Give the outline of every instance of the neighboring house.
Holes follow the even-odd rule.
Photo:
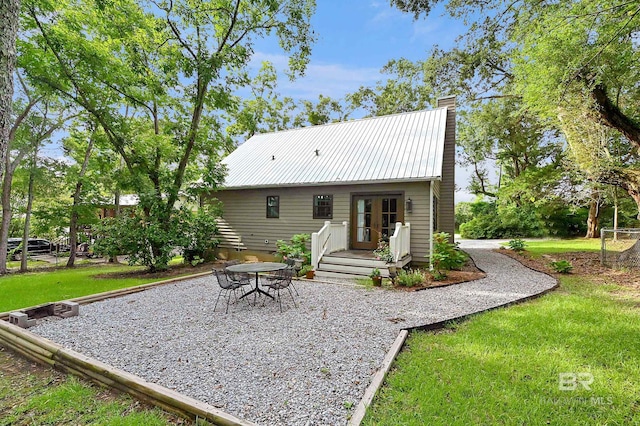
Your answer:
[[[364,257],[376,248],[379,238],[390,238],[397,265],[402,266],[410,261],[426,263],[433,243],[432,236],[435,230],[454,233],[455,106],[455,96],[438,99],[438,108],[430,111],[419,111],[303,128],[253,136],[222,161],[229,170],[222,189],[213,195],[223,203],[223,218],[219,221],[223,232],[222,246],[230,250],[274,253],[276,239],[289,240],[293,234],[314,233],[312,262],[318,271],[349,272],[360,275],[378,264],[344,260]],[[343,260],[328,260],[330,252],[352,250],[339,254]],[[328,263],[347,264],[362,269],[332,266]]]
[[[113,203],[97,206],[98,209],[97,214],[100,219],[113,218],[117,216],[117,211],[120,211],[120,215],[124,211],[130,210],[134,208],[138,205],[139,201],[139,197],[135,194],[124,194],[119,196],[118,204],[117,207],[115,202]]]

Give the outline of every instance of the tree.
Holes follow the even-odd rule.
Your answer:
[[[0,173],[1,175],[5,162],[4,160],[8,149],[11,125],[11,116],[14,88],[14,73],[16,58],[16,40],[19,24],[20,0],[0,0]]]
[[[48,140],[55,131],[61,128],[70,117],[72,113],[67,110],[66,106],[41,94],[36,94],[21,81],[22,85],[22,96],[16,103],[15,111],[20,113],[13,118],[13,123],[9,136],[9,151],[5,157],[4,172],[2,176],[2,220],[0,224],[0,274],[6,273],[7,250],[7,241],[9,234],[10,222],[13,216],[11,200],[13,180],[14,174],[27,155],[37,156],[37,152],[44,142]],[[31,191],[28,197],[30,204],[33,200]],[[33,169],[35,161],[32,157],[31,162],[32,166],[28,169]],[[32,182],[29,187],[32,189]]]
[[[527,172],[535,169],[553,172],[561,166],[563,141],[556,136],[554,131],[549,129],[547,124],[528,111],[516,97],[490,99],[477,105],[473,111],[462,111],[457,140],[462,151],[458,161],[465,166],[471,166],[473,173],[469,189],[474,194],[495,197],[500,188],[517,180],[519,185],[529,182],[534,186],[541,178],[540,173],[535,173],[536,181],[530,181]],[[500,176],[497,185],[491,183],[487,168],[496,164],[500,169]]]
[[[372,116],[378,116],[419,110],[427,108],[435,99],[433,86],[431,80],[432,75],[429,71],[427,63],[421,62],[414,63],[404,58],[391,60],[382,68],[381,72],[390,76],[386,80],[378,82],[375,87],[362,87],[356,92],[346,97],[354,109],[362,108]]]
[[[314,38],[309,21],[314,9],[313,0],[252,1],[236,0],[136,2],[125,0],[116,4],[83,0],[50,1],[28,0],[25,26],[30,36],[21,43],[22,52],[30,61],[24,64],[32,80],[53,90],[81,106],[101,127],[113,148],[122,158],[130,174],[146,218],[157,225],[157,232],[169,232],[177,213],[175,206],[181,193],[190,183],[200,180],[213,189],[221,179],[220,148],[225,142],[221,115],[232,107],[233,91],[247,83],[246,69],[253,54],[255,40],[275,34],[283,50],[291,54],[289,65],[292,76],[300,74],[306,65]],[[149,239],[153,270],[166,268],[167,253],[172,250],[170,238]]]

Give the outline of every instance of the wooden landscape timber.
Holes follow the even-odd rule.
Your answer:
[[[61,346],[5,321],[0,321],[0,344],[31,360],[89,380],[102,386],[113,388],[126,393],[144,402],[193,420],[202,419],[217,425],[228,426],[251,426],[255,424],[236,417],[207,404],[158,385],[147,382],[136,376]]]

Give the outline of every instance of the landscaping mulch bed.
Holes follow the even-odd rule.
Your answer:
[[[422,283],[421,285],[412,287],[394,286],[395,289],[405,291],[417,291],[429,288],[434,288],[448,286],[481,279],[486,277],[486,273],[485,273],[477,267],[470,257],[466,264],[459,270],[446,271],[447,277],[442,280],[436,281],[428,274],[428,270],[426,271],[429,277],[428,281]]]
[[[590,281],[601,284],[615,284],[633,289],[635,291],[640,292],[640,270],[628,269],[619,270],[605,267],[600,264],[600,254],[595,252],[574,252],[558,253],[551,255],[544,255],[541,257],[533,257],[530,253],[526,252],[518,253],[508,249],[496,249],[494,251],[505,255],[517,260],[529,268],[557,277],[562,275],[555,272],[550,263],[554,261],[565,260],[571,263],[573,267],[571,271],[570,275],[578,275],[587,277]]]

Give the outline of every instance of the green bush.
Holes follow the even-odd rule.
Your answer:
[[[183,208],[177,209],[169,216],[158,210],[152,210],[145,212],[141,209],[137,209],[119,217],[106,219],[96,226],[95,234],[97,238],[93,251],[97,254],[112,257],[118,255],[127,255],[129,264],[134,265],[139,264],[145,266],[151,271],[165,270],[176,249],[184,252],[186,261],[190,263],[204,258],[204,252],[216,246],[219,241],[214,237],[217,230],[212,212],[205,210],[195,213]]]
[[[443,278],[447,276],[444,271],[455,269],[459,269],[467,262],[467,256],[465,253],[458,249],[458,244],[449,242],[450,235],[447,233],[438,233],[434,235],[434,243],[433,252],[430,258],[434,270],[438,276]]]
[[[566,274],[570,272],[573,268],[572,264],[568,261],[564,260],[561,260],[557,261],[551,262],[551,265],[555,271],[559,273]]]
[[[514,251],[519,252],[517,253],[524,251],[526,246],[526,242],[524,240],[520,239],[513,239],[508,242],[508,244],[509,248]]]
[[[417,269],[411,269],[407,270],[403,269],[398,272],[396,279],[396,283],[401,286],[408,287],[413,287],[421,284],[426,281],[426,277],[425,273],[421,270]]]
[[[292,259],[303,259],[303,265],[310,264],[310,259],[311,255],[310,251],[307,247],[307,243],[311,240],[310,234],[294,234],[291,239],[289,244],[283,240],[278,240],[276,243],[277,252],[276,256],[281,260]]]

